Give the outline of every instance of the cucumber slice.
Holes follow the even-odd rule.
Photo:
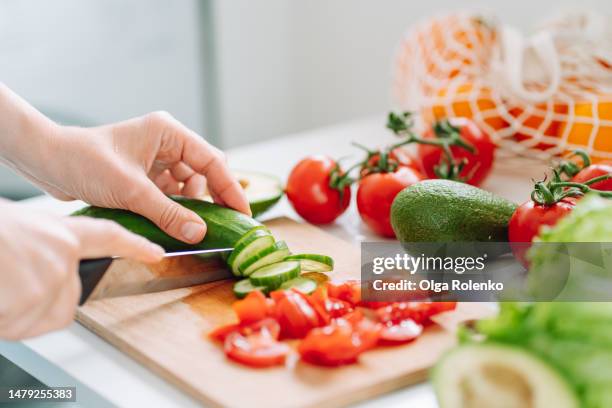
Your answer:
[[[317,282],[311,279],[301,276],[295,278],[285,282],[281,284],[280,289],[295,289],[305,294],[310,294],[316,290],[317,286]]]
[[[295,260],[300,262],[302,271],[307,272],[328,272],[333,270],[334,263],[332,258],[328,256],[316,254],[297,254],[286,257],[284,260],[291,261]]]
[[[257,290],[259,290],[264,293],[267,293],[267,288],[263,286],[254,286],[249,279],[244,279],[235,283],[233,287],[233,292],[237,298],[243,298],[251,292]]]
[[[277,177],[263,173],[237,170],[232,170],[233,173],[242,185],[250,205],[253,218],[262,214],[278,202],[282,198],[284,191],[281,181]]]
[[[288,261],[284,262],[279,262],[271,264],[268,264],[254,271],[249,277],[251,283],[255,286],[264,286],[270,290],[274,290],[280,287],[284,282],[289,281],[299,276],[300,270],[300,264],[296,261]]]
[[[274,246],[275,241],[268,229],[264,227],[265,228],[258,228],[251,231],[240,239],[235,246],[228,259],[227,258],[227,263],[231,268],[235,276],[240,276],[239,265],[247,259],[253,254],[265,248]]]
[[[329,279],[328,275],[325,274],[320,272],[305,272],[307,273],[302,273],[301,277],[307,278],[314,281],[319,285],[325,284]]]
[[[434,388],[441,408],[480,407],[489,407],[498,406],[501,400],[504,407],[522,407],[543,408],[547,407],[566,408],[577,408],[579,405],[573,389],[560,374],[542,360],[525,350],[505,345],[483,344],[472,344],[458,347],[445,356],[436,366],[433,373]]]
[[[284,241],[278,241],[271,246],[263,248],[256,253],[250,253],[249,257],[239,264],[239,270],[243,276],[248,276],[256,270],[264,266],[282,261],[286,256],[290,255],[289,249]]]

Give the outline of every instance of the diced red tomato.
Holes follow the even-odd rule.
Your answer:
[[[208,335],[213,340],[222,342],[225,341],[226,337],[230,334],[239,330],[241,326],[238,324],[230,324],[226,325],[220,326],[211,331]]]
[[[296,290],[286,290],[282,291],[275,291],[270,294],[276,303],[276,311],[275,316],[279,323],[281,328],[281,336],[285,338],[302,338],[307,335],[310,330],[323,324],[318,314],[308,301],[305,295]]]
[[[269,317],[249,324],[230,324],[218,327],[209,333],[208,335],[211,339],[222,342],[232,333],[237,332],[245,335],[249,335],[263,330],[270,334],[273,338],[278,339],[280,334],[280,324],[274,319]]]
[[[269,301],[263,293],[259,291],[254,291],[250,293],[243,299],[233,303],[232,307],[239,320],[242,324],[247,324],[261,320],[271,315],[268,301]]]
[[[379,343],[382,344],[391,345],[400,344],[412,341],[422,334],[423,326],[411,319],[407,319],[395,324],[391,324],[383,326],[379,334]]]
[[[354,309],[352,305],[346,301],[329,297],[326,287],[319,287],[309,298],[312,305],[319,313],[322,317],[322,321],[326,324],[333,318],[341,317],[342,316],[353,311]]]
[[[290,350],[287,344],[280,342],[265,330],[261,330],[248,335],[237,332],[233,332],[225,339],[224,348],[227,357],[240,363],[255,367],[267,367],[279,365],[283,365]]]
[[[426,325],[431,323],[430,318],[435,315],[446,311],[453,310],[456,306],[456,302],[397,302],[385,307],[377,309],[376,313],[380,322],[397,324],[407,319],[411,319],[422,325]]]
[[[336,366],[353,363],[357,361],[358,357],[363,351],[363,343],[360,335],[356,333],[352,326],[347,321],[343,324],[333,323],[329,325],[311,330],[306,337],[300,344],[298,350],[302,359],[306,362],[317,365],[330,366]]]
[[[337,299],[342,300],[349,303],[354,306],[356,306],[360,303],[361,299],[361,282],[354,280],[347,280],[349,281],[337,282],[328,282],[327,286],[328,292],[329,297]]]

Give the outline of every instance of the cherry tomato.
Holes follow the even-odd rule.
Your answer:
[[[587,167],[581,170],[577,175],[573,177],[571,181],[580,183],[584,183],[592,179],[603,175],[612,174],[612,164],[604,163],[599,164],[594,164]],[[612,191],[612,178],[597,182],[589,186],[592,188],[603,191]]]
[[[329,323],[331,319],[343,316],[353,311],[353,306],[348,302],[338,299],[330,298],[327,293],[327,287],[321,286],[314,291],[308,298],[311,304],[319,314],[320,318],[325,324]]]
[[[232,307],[241,324],[247,324],[261,320],[270,315],[269,301],[261,291],[254,291],[250,293],[243,299],[233,303]]]
[[[379,334],[379,343],[382,344],[391,345],[400,344],[412,341],[422,334],[423,326],[410,319],[406,319],[395,324],[391,324],[383,326]]]
[[[249,324],[230,324],[218,327],[209,333],[209,337],[214,340],[223,342],[231,333],[237,332],[246,335],[252,334],[259,331],[264,330],[272,336],[273,338],[278,339],[280,334],[280,324],[274,319],[269,317]]]
[[[382,236],[393,238],[395,237],[395,233],[392,228],[390,220],[390,214],[391,206],[397,194],[405,188],[424,179],[421,173],[413,169],[406,167],[398,167],[394,172],[370,174],[360,180],[357,195],[357,204],[360,215],[363,221],[376,233]]]
[[[220,326],[211,331],[208,335],[211,339],[217,341],[224,342],[228,335],[235,332],[239,331],[241,325],[237,324],[230,324],[226,325]]]
[[[440,313],[456,309],[456,302],[420,302],[397,302],[376,310],[377,317],[382,324],[398,324],[405,320],[409,319],[421,325],[426,325],[431,323],[430,318]]]
[[[330,298],[342,300],[350,304],[350,305],[357,306],[361,301],[361,285],[360,281],[352,280],[346,280],[348,281],[336,282],[328,282],[327,287],[327,291]]]
[[[281,334],[283,338],[303,338],[310,330],[323,324],[317,312],[311,305],[304,294],[296,290],[282,290],[272,292],[271,297],[276,301],[276,314],[275,316],[281,327]]]
[[[406,149],[400,147],[394,149],[389,153],[388,157],[388,161],[392,164],[396,165],[400,167],[407,167],[420,172],[420,165],[418,161],[414,158],[410,152]],[[361,177],[365,177],[367,175],[372,173],[371,168],[377,166],[379,162],[380,158],[380,153],[374,153],[368,160],[366,164],[362,168],[360,173]]]
[[[351,194],[350,188],[346,185],[342,194],[336,189],[330,187],[330,177],[337,165],[335,161],[328,157],[322,156],[311,156],[302,160],[294,167],[289,176],[286,189],[287,196],[297,213],[310,223],[323,224],[331,223],[346,210],[350,202]]]
[[[526,253],[535,236],[537,236],[541,227],[545,225],[549,226],[553,226],[562,218],[571,212],[575,205],[575,201],[571,199],[565,199],[551,205],[542,205],[530,200],[517,207],[509,222],[509,239],[513,253],[520,262],[527,267]]]
[[[379,326],[365,319],[361,319],[356,321],[348,321],[342,318],[338,318],[332,324],[311,330],[303,341],[299,345],[298,350],[303,360],[311,364],[327,366],[337,366],[356,362],[361,353],[373,347],[377,343],[378,339]]]
[[[466,178],[466,182],[473,185],[480,185],[488,175],[491,170],[494,159],[496,146],[492,141],[488,134],[483,131],[472,121],[466,118],[449,118],[450,124],[460,129],[461,138],[475,148],[476,152],[472,153],[462,147],[456,146],[451,146],[451,151],[455,160],[459,161],[466,159],[467,163],[461,172],[460,177]],[[443,148],[436,146],[419,144],[417,149],[423,174],[429,178],[438,178],[434,170],[444,159]],[[430,128],[423,137],[427,138],[434,138],[433,128]]]
[[[246,335],[239,332],[234,332],[227,336],[224,343],[224,349],[227,356],[231,359],[240,363],[254,367],[266,367],[280,365],[284,364],[286,357],[290,350],[289,346],[276,340],[272,335],[265,330],[262,330]]]

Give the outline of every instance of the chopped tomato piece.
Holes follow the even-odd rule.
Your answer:
[[[241,323],[247,324],[261,320],[269,316],[270,314],[268,300],[262,292],[258,291],[254,291],[250,293],[243,299],[233,303],[232,307],[238,318]]]
[[[337,366],[356,362],[363,349],[362,340],[349,323],[339,324],[334,323],[329,325],[311,330],[306,337],[300,344],[298,350],[302,359],[306,362],[317,365],[330,366]]]
[[[379,341],[382,326],[378,323],[374,322],[368,318],[362,317],[363,318],[352,323],[355,330],[359,335],[361,340],[361,347],[362,351],[366,351],[375,347]]]
[[[330,319],[340,317],[353,311],[353,307],[350,303],[340,299],[330,298],[326,289],[326,287],[320,287],[309,297],[315,308],[323,317],[322,321],[326,324],[329,323]]]
[[[330,282],[327,284],[328,292],[329,297],[332,298],[342,300],[349,303],[353,306],[357,306],[361,300],[361,282],[354,280],[347,280],[349,281],[337,282]]]
[[[270,294],[276,302],[276,311],[275,316],[279,323],[281,328],[281,335],[285,338],[302,338],[307,335],[310,330],[323,324],[318,314],[308,301],[306,296],[300,292],[295,290],[274,291]]]
[[[418,337],[423,331],[423,326],[411,319],[407,319],[395,324],[386,325],[381,328],[379,335],[379,344],[400,344],[412,341]]]
[[[265,331],[271,336],[276,339],[278,339],[280,334],[280,325],[274,318],[264,318],[264,319],[248,324],[230,324],[218,327],[208,334],[209,337],[214,340],[223,342],[230,334],[237,332],[246,335],[252,334],[261,331]]]
[[[234,332],[227,337],[224,344],[225,353],[231,359],[237,362],[253,367],[267,367],[279,365],[283,365],[290,350],[288,345],[280,342],[273,337],[265,330],[261,330],[248,335],[243,334],[238,332]]]
[[[425,325],[431,323],[430,318],[435,315],[446,311],[453,310],[456,306],[456,302],[397,302],[376,310],[379,321],[383,323],[399,323],[404,320],[411,319],[420,324]]]
[[[222,342],[225,341],[226,337],[230,334],[240,329],[240,324],[229,324],[227,325],[220,326],[211,331],[208,335],[213,340]]]

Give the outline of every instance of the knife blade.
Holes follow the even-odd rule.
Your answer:
[[[228,278],[231,274],[224,264],[220,262],[219,255],[231,252],[234,248],[221,248],[219,249],[211,249],[170,252],[165,253],[163,258],[172,258],[193,255],[201,255],[200,260],[196,269],[193,273],[176,276],[152,278],[148,280],[122,283],[118,287],[106,288],[101,293],[101,297],[114,297],[156,292],[192,286]],[[103,257],[105,258],[84,259],[79,262],[79,276],[81,281],[82,291],[79,305],[84,304],[105,275],[113,262],[121,257]]]

